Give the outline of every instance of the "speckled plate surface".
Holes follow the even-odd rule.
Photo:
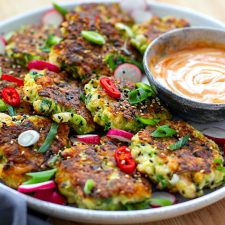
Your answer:
[[[54,217],[58,217],[67,220],[90,223],[101,224],[128,224],[141,223],[160,220],[185,214],[207,206],[225,197],[225,187],[221,187],[211,192],[206,190],[205,195],[196,199],[190,200],[179,199],[179,204],[161,208],[133,211],[101,211],[81,209],[67,206],[62,206],[38,200],[20,193],[4,185],[0,184],[0,188],[4,189],[13,194],[21,197],[25,199],[30,207],[36,210]],[[152,13],[161,16],[168,15],[172,15],[185,18],[189,20],[192,26],[205,26],[225,29],[225,24],[207,16],[186,9],[160,3],[151,3]],[[21,26],[27,24],[38,22],[45,11],[49,10],[49,7],[45,7],[4,21],[0,23],[0,29],[1,33],[16,30]],[[81,0],[77,0],[72,4],[64,4],[68,9],[72,9],[77,4],[85,2]],[[96,0],[88,2],[101,2],[108,3],[114,1],[104,0]]]

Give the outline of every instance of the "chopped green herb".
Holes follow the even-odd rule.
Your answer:
[[[85,96],[81,91],[80,95],[80,99],[84,102],[85,102]]]
[[[84,188],[84,192],[87,194],[90,194],[92,191],[94,187],[94,181],[92,179],[88,179],[85,184]]]
[[[128,26],[122,23],[116,23],[115,26],[116,29],[120,31],[125,31],[127,37],[133,37],[134,35],[134,34],[131,28]]]
[[[7,110],[10,116],[16,116],[16,111],[14,107],[10,105],[7,105]]]
[[[22,184],[28,185],[29,184],[35,184],[44,182],[50,180],[56,172],[58,170],[56,169],[52,169],[50,170],[45,171],[30,173],[26,173],[26,175],[32,177],[27,181]]]
[[[67,10],[61,6],[56,3],[53,3],[53,6],[64,18],[68,12],[68,10]]]
[[[111,127],[111,123],[110,122],[106,122],[104,129],[104,131],[108,131]]]
[[[153,126],[160,122],[160,119],[152,119],[154,118],[148,119],[149,118],[139,117],[137,115],[136,119],[140,122],[145,125],[148,125]]]
[[[151,133],[152,138],[153,137],[160,138],[167,137],[171,137],[177,133],[176,130],[173,129],[168,126],[170,125],[165,125],[157,127],[157,129]]]
[[[179,149],[188,143],[190,136],[188,135],[186,135],[179,140],[179,141],[174,144],[170,145],[169,148],[171,150],[175,150]]]
[[[141,88],[148,93],[149,93],[150,96],[156,95],[155,94],[151,86],[146,84],[142,82],[138,82],[137,84],[136,82],[136,87],[139,88]]]
[[[128,100],[131,105],[139,103],[145,100],[149,97],[150,97],[150,94],[141,88],[140,88],[133,90],[128,93]]]
[[[225,172],[225,167],[223,165],[223,160],[221,159],[216,159],[213,161],[216,165],[217,164],[216,170],[223,172]]]
[[[102,35],[97,32],[93,31],[89,31],[83,30],[81,33],[82,37],[86,39],[88,41],[95,44],[101,45],[105,44],[105,39]]]
[[[169,206],[173,204],[170,200],[166,199],[156,198],[151,198],[150,201],[151,204],[162,206]]]
[[[167,180],[161,175],[156,175],[156,179],[158,183],[159,182],[163,190],[164,189],[167,187]]]
[[[7,110],[8,109],[7,105],[4,101],[0,99],[0,112],[3,112]]]
[[[48,37],[44,45],[40,47],[41,50],[45,52],[50,52],[52,46],[57,45],[55,44],[61,43],[59,42],[63,39],[54,35],[50,34],[49,36],[48,34]]]
[[[58,123],[53,122],[51,125],[50,131],[49,132],[44,142],[40,148],[39,148],[38,152],[44,153],[48,150],[56,136],[59,125]]]

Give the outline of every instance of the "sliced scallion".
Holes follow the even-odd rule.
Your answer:
[[[179,140],[179,141],[174,144],[170,145],[169,148],[171,150],[175,150],[179,149],[188,143],[190,136],[188,135],[186,135]]]
[[[105,38],[100,34],[98,32],[92,31],[83,30],[81,33],[82,37],[86,39],[88,41],[95,44],[101,45],[105,44]]]
[[[128,93],[128,100],[131,105],[139,103],[145,100],[149,97],[149,94],[141,88],[139,88],[134,90],[133,90]]]
[[[176,130],[173,129],[168,126],[170,125],[165,125],[157,127],[157,129],[151,133],[152,138],[153,137],[160,138],[167,137],[171,137],[177,133]]]
[[[27,181],[22,184],[28,185],[29,184],[35,184],[45,182],[51,179],[55,173],[56,173],[57,169],[52,169],[50,170],[42,171],[40,172],[26,173],[26,175],[32,177]]]
[[[53,3],[53,7],[63,16],[65,17],[68,12],[69,11],[56,3]]]
[[[85,184],[84,188],[84,192],[87,194],[90,194],[92,191],[94,187],[94,183],[93,179],[88,179]]]
[[[57,132],[59,125],[58,123],[52,123],[51,126],[50,130],[44,142],[40,148],[39,148],[38,152],[44,153],[48,150],[51,145],[57,134]]]
[[[166,199],[156,198],[151,198],[150,200],[150,204],[162,206],[169,206],[173,204],[170,200]]]
[[[153,126],[160,122],[160,119],[156,119],[152,118],[148,119],[150,118],[138,117],[137,115],[136,119],[140,122],[145,125],[148,125]]]

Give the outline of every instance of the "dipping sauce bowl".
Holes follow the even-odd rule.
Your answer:
[[[196,27],[197,28],[187,28],[177,29],[163,34],[154,40],[148,47],[145,53],[143,61],[145,72],[149,81],[155,90],[158,96],[165,105],[176,115],[185,119],[200,123],[220,121],[225,120],[225,100],[223,103],[223,95],[225,98],[225,30],[221,30],[217,29]],[[206,54],[204,63],[204,53],[207,49],[211,50],[215,49],[220,51],[221,61],[219,57],[218,70],[217,74],[217,63],[212,63],[215,70],[215,76],[213,71],[210,71],[211,67],[210,62],[212,53]],[[187,65],[192,64],[192,56],[194,61],[195,56],[192,52],[200,53],[202,48],[204,51],[200,58],[201,62],[196,68],[185,68],[185,63],[179,58],[184,54],[188,61]],[[175,87],[172,81],[170,86],[168,82],[164,82],[161,78],[165,77],[159,72],[164,70],[168,69],[170,78],[179,74],[175,74],[181,71],[183,73],[179,81],[173,81],[179,85]],[[166,59],[170,59],[171,56],[173,65],[179,64],[180,70],[169,70],[174,67],[166,67],[161,70],[159,66],[161,62]],[[211,85],[217,85],[220,99],[219,103],[212,97],[207,98],[210,93]],[[178,86],[186,83],[181,79],[189,79],[187,87],[183,88]],[[209,79],[211,83],[206,84],[207,88],[205,91],[200,90],[200,87],[204,86],[204,82],[208,82]],[[200,83],[199,88],[198,87],[198,83],[195,87],[195,74]],[[217,89],[212,87],[212,93],[217,93]],[[191,75],[186,77],[185,76],[186,70]],[[193,83],[193,90],[188,85]],[[213,56],[211,60],[215,60]],[[212,77],[209,76],[211,72]],[[224,69],[223,66],[223,60],[224,62]],[[190,54],[188,57],[188,51]],[[209,66],[206,66],[208,62]],[[184,64],[184,70],[182,67]],[[221,70],[219,68],[221,64]]]

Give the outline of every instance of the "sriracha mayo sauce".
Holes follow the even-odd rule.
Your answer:
[[[196,101],[204,103],[225,104],[225,50],[217,48],[207,48],[195,48],[188,50],[183,50],[172,54],[162,59],[155,65],[153,69],[154,73],[154,77],[163,85],[175,93],[179,95],[190,99]]]

